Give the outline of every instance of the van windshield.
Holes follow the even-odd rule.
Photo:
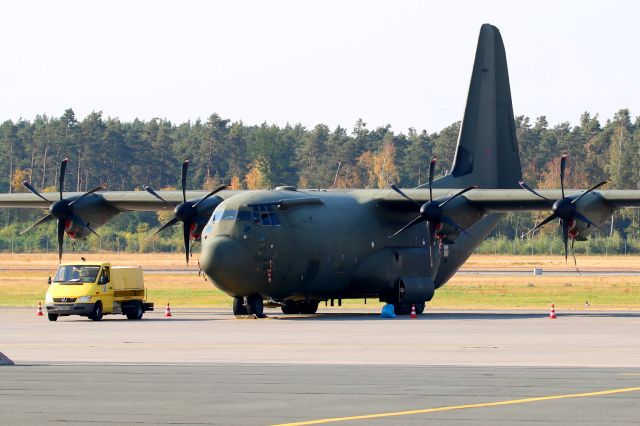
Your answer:
[[[54,279],[54,282],[65,284],[73,284],[94,283],[100,270],[100,266],[76,265],[64,265],[59,267]]]

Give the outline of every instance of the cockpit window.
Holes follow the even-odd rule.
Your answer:
[[[211,224],[213,224],[222,221],[231,220],[235,220],[243,222],[251,222],[251,212],[244,210],[216,210],[213,214],[211,220]]]
[[[277,226],[281,225],[278,214],[273,211],[273,206],[252,206],[252,213],[253,223],[262,225],[263,226]]]
[[[250,212],[246,210],[238,210],[237,219],[238,221],[247,222],[251,222],[251,212]]]

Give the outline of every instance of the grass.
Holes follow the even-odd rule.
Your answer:
[[[589,302],[591,309],[640,309],[640,276],[607,276],[603,277],[583,276],[568,277],[532,276],[488,276],[458,275],[437,292],[430,304],[430,308],[455,309],[530,309],[547,308],[552,302],[560,309],[584,309],[585,300]],[[57,265],[56,255],[47,254],[0,254],[0,268],[11,268],[0,272],[0,306],[34,306],[45,297],[47,277],[53,274]],[[230,307],[232,299],[195,274],[145,274],[149,300],[161,306],[169,302],[175,307]],[[473,256],[465,265],[465,269],[498,269],[531,270],[535,267],[546,269],[573,269],[556,257],[504,256]],[[86,255],[89,259],[108,259],[115,264],[140,265],[146,268],[185,270],[184,257],[180,254],[116,254]],[[640,257],[624,256],[587,257],[577,259],[581,269],[640,270]],[[362,300],[344,300],[343,308],[365,308]],[[365,307],[380,307],[381,303],[370,299]],[[195,265],[190,266],[189,270],[197,270],[197,261]],[[40,270],[28,270],[31,268],[45,268]]]

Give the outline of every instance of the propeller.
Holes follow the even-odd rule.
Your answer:
[[[68,158],[64,158],[60,165],[59,188],[59,200],[54,202],[47,199],[35,188],[27,181],[23,181],[23,185],[32,193],[50,204],[49,209],[49,214],[19,233],[23,234],[37,226],[57,218],[57,230],[58,252],[59,261],[61,261],[63,246],[64,233],[68,230],[72,223],[82,227],[99,236],[94,230],[75,213],[74,208],[74,204],[85,197],[104,188],[99,186],[92,189],[86,192],[79,197],[72,200],[63,198],[64,184],[66,169]]]
[[[584,196],[609,182],[608,180],[603,181],[593,186],[574,199],[565,196],[564,185],[564,178],[566,167],[567,155],[563,154],[560,160],[560,182],[562,198],[555,201],[550,200],[538,193],[524,182],[520,181],[519,183],[522,188],[547,201],[552,207],[552,214],[546,218],[540,223],[530,230],[522,235],[521,238],[536,230],[554,220],[559,219],[562,231],[562,235],[565,253],[565,262],[568,258],[568,253],[569,237],[572,241],[572,246],[576,235],[572,230],[575,225],[576,219],[598,228],[600,227],[576,210],[576,204]]]
[[[198,215],[197,206],[204,201],[218,192],[227,188],[227,185],[221,185],[216,188],[198,201],[188,201],[186,197],[186,188],[189,160],[185,160],[182,165],[181,176],[181,186],[183,198],[183,202],[175,205],[174,210],[174,217],[165,223],[147,238],[151,238],[160,232],[180,222],[183,222],[183,236],[187,266],[189,262],[190,248],[191,232],[197,228],[198,224]],[[152,195],[168,205],[173,205],[159,195],[149,185],[144,185],[143,188]]]
[[[431,263],[433,263],[431,253],[432,241],[442,238],[436,233],[442,228],[443,224],[447,224],[457,230],[468,235],[468,232],[461,226],[457,224],[449,217],[445,215],[443,209],[446,204],[465,193],[477,187],[475,186],[468,187],[462,190],[442,201],[433,199],[432,185],[436,161],[435,156],[430,163],[428,184],[429,190],[429,201],[421,205],[407,195],[399,188],[395,184],[391,184],[391,188],[396,192],[419,207],[419,215],[387,238],[392,238],[409,228],[421,222],[427,222],[429,250]]]

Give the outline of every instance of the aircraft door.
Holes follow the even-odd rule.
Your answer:
[[[290,265],[286,263],[287,255],[291,250],[291,239],[286,220],[286,215],[276,210],[275,206],[255,206],[252,211],[252,223],[258,244],[258,254],[256,257],[256,261],[262,269],[268,282],[276,284],[285,279],[290,269]]]

